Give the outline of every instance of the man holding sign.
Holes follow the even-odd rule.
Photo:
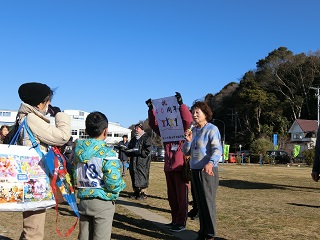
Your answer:
[[[184,156],[181,149],[184,141],[184,131],[189,128],[192,121],[192,116],[188,107],[183,102],[180,93],[176,92],[175,96],[152,100],[148,99],[146,103],[149,108],[148,112],[149,126],[154,132],[162,138],[165,150],[165,157],[164,170],[166,179],[168,199],[171,210],[172,222],[166,225],[171,231],[178,232],[185,230],[188,210],[188,183],[183,180],[182,175],[182,168],[184,161]]]

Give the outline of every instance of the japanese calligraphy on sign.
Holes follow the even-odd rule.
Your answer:
[[[179,105],[175,96],[171,96],[173,97],[168,97],[157,99],[152,100],[153,107],[155,111],[156,115],[156,119],[158,123],[159,128],[161,137],[163,142],[168,142],[175,141],[184,140],[184,130],[182,121],[179,109]]]

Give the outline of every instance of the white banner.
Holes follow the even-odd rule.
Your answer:
[[[184,140],[184,130],[179,108],[180,107],[175,96],[171,96],[173,97],[168,97],[157,99],[152,100],[153,107],[156,113],[156,119],[158,123],[159,128],[161,137],[163,142],[170,142],[175,141]]]

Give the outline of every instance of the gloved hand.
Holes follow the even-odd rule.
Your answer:
[[[125,151],[127,148],[127,146],[123,145],[121,145],[120,148],[121,151]]]
[[[175,97],[176,97],[179,104],[179,105],[183,104],[183,101],[180,93],[178,92],[177,91]]]
[[[146,102],[145,102],[150,109],[154,108],[153,107],[152,102],[150,97]]]
[[[49,113],[51,117],[55,117],[55,116],[58,112],[62,112],[61,111],[59,107],[54,107],[56,106],[49,105],[48,108],[48,113]]]
[[[130,153],[134,153],[139,152],[139,148],[127,149],[129,148],[125,149],[125,152]]]

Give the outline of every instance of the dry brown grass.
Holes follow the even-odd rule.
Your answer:
[[[310,175],[311,168],[294,166],[288,167],[282,165],[272,166],[223,164],[219,167],[220,181],[217,203],[217,231],[219,239],[237,240],[242,239],[250,240],[255,239],[291,239],[319,239],[320,211],[320,184],[312,181]],[[116,210],[113,227],[112,239],[176,239],[171,235],[162,231],[149,222],[130,212],[118,203]],[[162,163],[152,163],[150,180],[149,199],[142,201],[136,201],[141,207],[157,213],[170,220],[170,213],[166,196],[166,189]],[[22,224],[21,213],[5,213],[0,213],[1,220],[0,227],[0,239],[18,239]],[[63,232],[74,223],[75,219],[67,205],[60,205],[59,227]],[[46,238],[51,240],[60,238],[55,231],[55,210],[48,210],[46,225]],[[187,228],[194,231],[198,230],[199,224],[197,220],[188,220]],[[131,180],[126,176],[128,188],[121,194],[126,198],[131,191]],[[68,239],[76,239],[78,228],[77,228]]]

